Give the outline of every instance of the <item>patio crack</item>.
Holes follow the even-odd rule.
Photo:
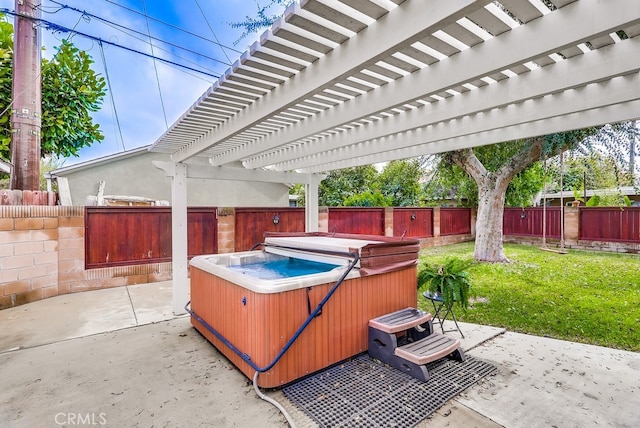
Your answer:
[[[139,324],[137,317],[137,315],[135,309],[128,286],[126,287],[125,287],[127,291],[127,295],[128,295],[131,306],[135,321],[135,325],[138,326]]]

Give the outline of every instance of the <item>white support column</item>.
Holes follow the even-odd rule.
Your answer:
[[[187,264],[188,258],[187,235],[187,165],[182,163],[175,163],[172,178],[172,264],[173,290],[173,307],[175,315],[180,315],[186,313],[184,308],[189,300],[189,282]]]
[[[318,211],[319,207],[318,201],[319,195],[318,191],[320,182],[325,176],[314,174],[310,176],[309,184],[305,184],[305,195],[306,199],[305,208],[306,232],[318,232],[319,215]]]

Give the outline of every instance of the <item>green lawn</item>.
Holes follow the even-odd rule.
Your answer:
[[[456,307],[456,313],[461,321],[504,327],[508,330],[640,352],[640,255],[597,252],[571,251],[565,255],[545,251],[529,246],[505,244],[505,253],[512,263],[504,264],[478,263],[469,269],[474,301],[466,312]],[[422,250],[420,262],[436,263],[448,256],[473,258],[473,242]],[[420,295],[420,307],[430,311],[431,305]]]

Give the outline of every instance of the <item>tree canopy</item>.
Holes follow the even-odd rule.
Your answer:
[[[370,165],[362,166],[330,171],[325,179],[321,181],[319,188],[319,205],[324,206],[342,206],[345,200],[358,194],[373,190],[372,185],[377,177],[378,173],[374,166]]]
[[[474,207],[478,205],[478,189],[474,180],[460,167],[453,162],[452,153],[441,155],[435,162],[434,171],[430,180],[425,183],[424,188],[425,197],[437,205],[447,200],[455,201],[458,206],[465,206]],[[542,189],[543,185],[544,172],[541,163],[534,163],[514,176],[507,188],[505,199],[505,206],[531,206],[535,197]],[[524,140],[519,141],[502,143],[479,147],[472,149],[480,162],[490,171],[496,172],[506,161],[512,157],[528,143]]]
[[[583,129],[547,135],[496,145],[491,148],[471,148],[450,152],[443,155],[441,161],[446,165],[454,164],[465,171],[474,181],[477,186],[478,201],[475,248],[474,257],[480,261],[501,262],[508,261],[503,251],[502,242],[503,227],[502,222],[508,187],[515,183],[516,188],[525,190],[531,186],[522,186],[527,180],[517,181],[516,177],[537,162],[555,156],[568,150],[579,149],[586,151],[594,151],[603,134],[603,126]],[[634,158],[633,149],[614,134],[606,143],[609,153],[616,158]],[[614,130],[623,126],[616,123],[608,128]],[[487,157],[487,152],[493,154]]]
[[[99,110],[105,94],[106,80],[91,68],[93,61],[89,55],[77,48],[69,40],[62,40],[61,45],[57,47],[55,55],[50,60],[42,59],[42,110],[41,157],[50,154],[64,157],[77,156],[80,149],[105,139],[98,125],[94,123],[90,113]],[[0,157],[10,160],[11,120],[13,37],[13,26],[0,17]]]
[[[417,159],[410,160],[398,160],[387,163],[380,172],[372,165],[362,166],[330,171],[325,179],[320,183],[319,192],[319,204],[327,206],[417,206],[421,205],[421,194],[420,183],[423,171]]]
[[[56,48],[56,53],[52,60],[43,60],[42,69],[42,132],[41,149],[42,155],[51,154],[64,157],[77,156],[79,149],[90,146],[95,143],[103,140],[104,136],[100,130],[99,125],[94,123],[90,113],[99,110],[105,94],[105,79],[97,74],[90,66],[94,62],[89,55],[75,47],[72,43],[66,40],[62,40],[61,45]]]

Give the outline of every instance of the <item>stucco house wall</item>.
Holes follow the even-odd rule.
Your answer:
[[[164,172],[153,165],[153,161],[171,161],[168,154],[149,152],[146,146],[118,154],[61,168],[51,172],[52,177],[63,177],[67,179],[71,198],[71,205],[85,205],[88,197],[98,195],[100,181],[105,181],[104,195],[138,196],[158,200],[171,201],[171,178],[166,176]],[[187,198],[189,206],[276,207],[289,206],[288,185],[275,183],[230,181],[195,179],[188,179],[188,193]]]

